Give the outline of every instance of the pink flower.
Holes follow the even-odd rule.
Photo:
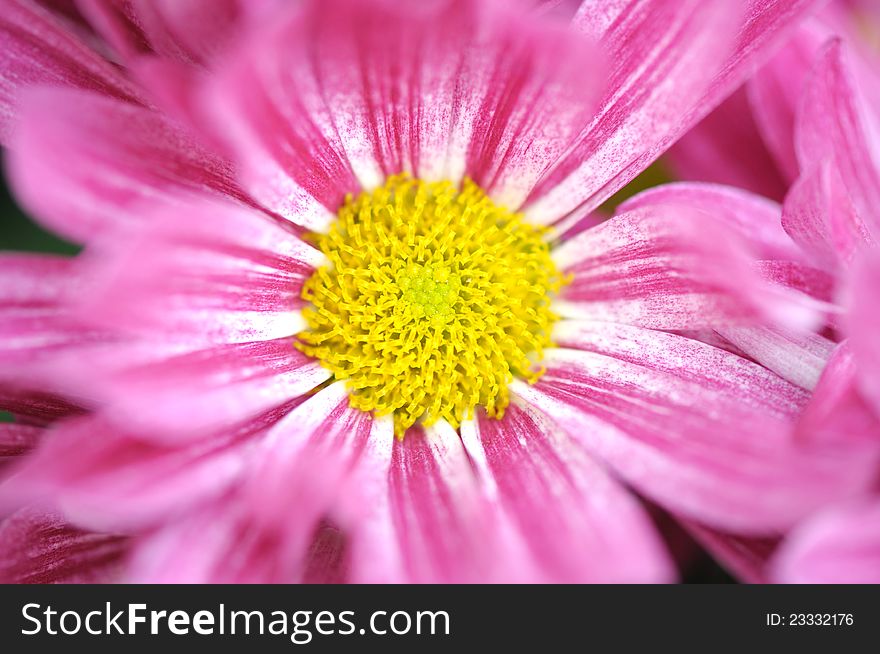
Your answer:
[[[608,222],[589,228],[589,213],[636,175],[732,89],[812,3],[793,1],[734,3],[679,2],[583,3],[569,26],[552,17],[463,0],[409,5],[342,0],[285,9],[222,56],[180,66],[176,53],[205,51],[191,20],[172,12],[171,43],[149,40],[172,84],[156,87],[157,76],[137,76],[167,112],[158,112],[128,80],[80,47],[41,59],[12,38],[16,79],[55,80],[46,71],[71,73],[78,89],[40,88],[16,96],[10,174],[21,198],[46,224],[88,246],[77,263],[16,257],[2,259],[4,314],[9,326],[0,355],[14,387],[61,394],[90,412],[60,423],[6,484],[4,499],[58,506],[76,526],[135,535],[128,576],[139,581],[665,581],[674,576],[667,555],[633,490],[690,521],[753,536],[778,535],[826,502],[851,498],[870,484],[876,462],[862,447],[793,440],[793,424],[809,398],[805,391],[741,355],[677,334],[771,320],[791,328],[811,325],[826,303],[803,294],[797,265],[754,268],[753,257],[784,262],[795,246],[772,220],[778,208],[736,191],[673,186],[636,197]],[[441,398],[416,425],[350,406],[375,388],[370,382],[425,346],[427,335],[380,366],[350,368],[406,339],[351,327],[388,318],[380,311],[390,272],[398,270],[396,301],[445,325],[460,287],[470,288],[471,309],[491,290],[506,312],[485,314],[492,338],[458,356],[469,373],[500,357],[487,341],[545,344],[540,377],[523,365],[507,391],[492,390],[473,416],[443,413],[457,395],[444,384],[456,360],[434,379],[427,363],[402,369],[426,383],[407,392]],[[482,260],[463,283],[449,269],[399,268],[392,257],[365,272],[350,261],[412,246],[422,210],[451,221],[428,241],[438,257],[453,249],[463,261]],[[489,286],[466,286],[511,252],[508,239],[490,240],[500,227],[527,242]],[[304,242],[306,230],[332,234],[348,214],[357,216],[340,242]],[[563,318],[549,327],[547,289],[558,286],[553,267],[570,279],[552,305]],[[393,214],[388,205],[407,210],[390,234],[359,228]],[[465,374],[460,387],[478,395],[503,384]],[[322,342],[340,335],[364,345],[342,352],[336,344],[313,357]],[[491,212],[484,231],[461,238],[480,211]],[[324,256],[353,270],[341,282],[332,277]],[[420,180],[411,195],[400,190],[399,172]],[[469,177],[488,198],[465,201]],[[500,204],[522,213],[528,226],[514,234],[514,218]],[[553,227],[551,254],[535,226]],[[372,376],[354,390],[348,382],[366,367]],[[400,380],[383,380],[376,408]],[[107,39],[127,54],[126,31]],[[184,81],[207,78],[195,93]],[[462,215],[444,210],[460,200]],[[407,433],[394,439],[395,420]]]
[[[880,82],[876,67],[879,55],[860,39],[866,30],[856,31],[848,4],[838,3],[825,13],[823,22],[814,21],[799,31],[798,36],[747,85],[755,129],[749,142],[770,153],[780,176],[764,175],[763,179],[782,179],[785,196],[782,225],[805,254],[810,267],[826,278],[824,291],[817,286],[811,292],[833,303],[827,330],[806,344],[749,330],[749,343],[739,343],[751,356],[814,393],[797,429],[801,439],[849,444],[861,441],[869,450],[880,444],[880,357],[875,336],[880,325],[876,290],[880,281],[880,254],[876,248],[880,234],[880,150],[877,145],[880,116],[876,111]],[[865,498],[817,513],[794,530],[772,559],[770,577],[783,582],[869,582],[875,579],[880,542],[874,526],[877,500],[875,487]],[[680,164],[697,151],[717,157],[718,166],[703,169],[712,177],[724,171],[724,149],[715,147],[713,123],[721,123],[733,108],[732,103],[688,137],[676,156]],[[803,365],[813,353],[822,377],[804,376]],[[746,161],[762,160],[747,154]]]

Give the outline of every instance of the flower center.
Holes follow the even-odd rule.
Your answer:
[[[395,432],[400,438],[418,419],[428,425],[442,418],[456,428],[481,405],[490,416],[501,418],[509,400],[507,387],[515,374],[533,382],[544,372],[534,365],[550,342],[550,329],[556,317],[549,309],[550,294],[562,287],[563,279],[550,258],[545,229],[525,223],[522,216],[495,205],[474,182],[466,180],[461,191],[449,182],[428,183],[399,174],[371,193],[348,197],[328,233],[315,235],[315,242],[333,265],[318,269],[303,287],[302,297],[312,303],[303,312],[309,328],[298,335],[297,348],[321,361],[338,378],[348,380],[351,406],[380,415],[394,413]]]

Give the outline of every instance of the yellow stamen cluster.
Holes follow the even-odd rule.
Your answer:
[[[426,426],[442,418],[456,428],[478,406],[484,406],[489,416],[501,417],[509,401],[507,386],[515,374],[533,382],[543,373],[534,365],[550,342],[549,333],[556,316],[549,310],[549,297],[563,282],[550,257],[544,229],[524,222],[522,216],[496,206],[473,181],[466,180],[461,191],[449,182],[427,183],[399,174],[371,193],[347,198],[328,234],[315,234],[315,242],[333,265],[318,269],[304,286],[302,296],[312,304],[303,311],[309,328],[298,335],[298,349],[320,360],[339,379],[348,380],[351,406],[380,415],[394,413],[395,432],[399,437],[420,418]]]

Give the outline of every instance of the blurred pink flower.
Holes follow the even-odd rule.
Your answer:
[[[671,161],[685,175],[736,183],[784,200],[782,226],[804,253],[806,263],[827,281],[805,290],[833,304],[825,331],[808,340],[785,331],[748,328],[729,340],[760,362],[814,394],[797,428],[800,439],[838,443],[863,442],[868,449],[880,445],[880,352],[876,335],[880,326],[877,290],[880,286],[880,143],[880,113],[876,110],[880,99],[879,51],[875,39],[880,22],[868,3],[832,3],[821,17],[799,29],[795,38],[752,79],[738,100],[730,100],[677,145]],[[828,509],[805,521],[785,541],[770,565],[771,579],[789,582],[869,582],[875,580],[880,552],[880,538],[871,521],[876,513],[876,493],[862,500]],[[743,149],[732,153],[719,126],[740,118]],[[751,165],[727,167],[730,153]],[[761,186],[773,179],[774,189]]]
[[[877,462],[862,448],[792,440],[792,428],[809,395],[804,390],[735,353],[677,334],[770,320],[790,328],[811,324],[828,299],[807,297],[798,263],[782,266],[796,248],[778,223],[777,208],[736,190],[672,187],[634,197],[613,219],[585,230],[590,212],[634,177],[735,87],[812,3],[794,0],[729,3],[650,1],[583,2],[568,26],[556,17],[463,0],[411,4],[341,1],[300,3],[275,15],[260,29],[235,31],[222,55],[205,46],[215,35],[187,11],[163,14],[168,31],[153,32],[143,3],[83,3],[92,25],[130,64],[128,78],[32,3],[7,3],[20,13],[4,14],[3,116],[14,115],[9,172],[21,200],[51,228],[88,246],[76,264],[47,257],[6,256],[1,260],[4,384],[59,394],[92,411],[60,423],[6,484],[4,499],[57,505],[75,525],[137,535],[128,576],[139,581],[664,581],[674,574],[649,519],[626,485],[687,520],[752,535],[778,535],[819,506],[863,491]],[[511,383],[513,401],[501,421],[479,412],[458,431],[442,422],[393,438],[391,421],[349,407],[345,383],[293,347],[302,285],[321,260],[300,238],[304,231],[326,229],[346,197],[402,171],[424,179],[474,180],[493,199],[556,231],[552,260],[574,279],[561,293],[546,372],[536,384]],[[19,94],[15,84],[63,81],[76,88],[43,87]],[[32,48],[35,19],[42,21],[36,36],[54,48]]]

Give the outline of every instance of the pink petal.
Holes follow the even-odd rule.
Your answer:
[[[60,506],[68,516],[79,524],[98,530],[128,531],[168,520],[198,504],[214,499],[229,488],[247,469],[254,442],[296,405],[291,403],[195,443],[166,444],[143,439],[138,435],[116,429],[99,416],[68,421],[53,429],[43,445],[14,470],[15,474],[3,485],[2,497],[9,501],[33,501]]]
[[[81,280],[72,260],[50,255],[0,254],[0,351],[0,379],[24,389],[48,391],[60,391],[64,386],[57,377],[54,365],[58,357],[98,341],[102,335],[97,331],[79,324],[70,314],[66,306],[67,298],[81,288]]]
[[[880,500],[874,498],[860,503],[826,511],[809,520],[792,532],[786,540],[772,563],[773,578],[778,583],[796,583],[875,584],[880,583]]]
[[[860,91],[840,40],[833,40],[824,48],[809,80],[803,97],[796,129],[796,146],[800,163],[805,168],[830,156],[840,173],[840,177],[860,219],[875,242],[880,239],[880,145],[876,138],[880,127]]]
[[[163,57],[180,60],[189,63],[203,63],[213,58],[241,28],[251,13],[278,4],[271,0],[161,0],[78,0],[78,5],[91,23],[124,58],[129,59],[145,53],[155,53]]]
[[[330,525],[325,524],[320,527],[310,547],[302,578],[302,583],[315,584],[335,584],[346,583],[349,578],[349,565],[347,543],[344,534]]]
[[[682,330],[768,320],[793,328],[810,328],[817,322],[822,305],[801,294],[767,282],[754,262],[757,248],[732,227],[689,204],[659,204],[637,208],[615,217],[566,241],[553,252],[554,261],[566,272],[573,275],[573,281],[562,289],[555,309],[563,316],[624,323],[659,329]]]
[[[508,561],[512,553],[501,545],[496,516],[482,494],[458,434],[445,422],[428,429],[412,427],[403,440],[394,442],[389,478],[390,518],[394,536],[387,546],[397,548],[404,573],[403,580],[417,583],[480,582],[484,583],[496,580],[523,580],[528,559]]]
[[[141,217],[137,204],[183,188],[249,201],[233,179],[230,165],[195,142],[192,137],[153,111],[113,99],[75,90],[42,88],[28,92],[22,103],[23,117],[9,161],[9,170],[15,192],[26,208],[56,232],[77,241],[86,242],[118,225]]]
[[[763,140],[783,174],[786,183],[790,183],[796,179],[800,171],[794,145],[795,117],[811,69],[820,46],[830,35],[830,30],[819,21],[808,20],[794,32],[792,37],[749,81],[746,86],[750,107],[749,111],[757,125]]]
[[[798,424],[798,435],[805,440],[820,440],[831,443],[863,443],[870,448],[880,448],[880,414],[875,414],[865,400],[858,386],[858,369],[848,342],[844,341],[831,354],[808,404],[802,414]]]
[[[69,401],[54,394],[42,392],[31,389],[24,389],[16,385],[0,384],[0,410],[8,411],[23,421],[33,425],[44,426],[60,418],[79,414],[83,412],[83,408],[73,404]]]
[[[16,127],[15,122],[21,113],[19,98],[22,88],[36,84],[62,85],[92,90],[104,95],[138,103],[139,92],[117,69],[82,42],[59,20],[36,2],[28,0],[3,0],[0,4],[0,105],[0,141],[7,146]]]
[[[344,382],[338,382],[315,394],[274,425],[249,462],[249,473],[233,493],[177,522],[168,524],[136,549],[131,575],[137,581],[218,583],[242,582],[259,583],[297,582],[315,568],[314,539],[325,523],[324,518],[338,509],[348,492],[353,492],[360,503],[369,502],[370,495],[358,495],[356,489],[348,486],[368,444],[374,422],[369,414],[349,408]],[[178,554],[182,547],[193,554]]]
[[[769,259],[795,260],[802,256],[790,237],[780,225],[780,204],[762,197],[730,186],[701,183],[669,183],[652,188],[636,195],[620,205],[615,212],[623,213],[637,209],[669,204],[682,205],[705,212],[734,229],[748,240],[760,258]]]
[[[277,529],[276,524],[293,506],[297,507],[297,524],[283,525],[280,529],[287,547],[302,556],[309,546],[309,540],[324,518],[330,516],[344,527],[358,517],[339,508],[350,492],[361,503],[370,497],[357,489],[353,474],[369,447],[374,428],[372,414],[349,407],[347,384],[340,380],[316,393],[272,428],[256,454],[249,483],[244,491],[252,502],[251,519],[264,529]],[[304,564],[303,559],[295,561],[299,570]]]
[[[502,420],[489,419],[480,411],[475,419],[462,424],[462,439],[492,501],[498,504],[516,538],[520,539],[534,558],[537,581],[566,583],[577,582],[586,583],[655,582],[672,580],[674,573],[669,558],[649,518],[632,495],[614,480],[551,422],[532,407],[515,400],[506,410]]]
[[[756,63],[765,58],[814,3],[808,0],[751,1],[743,19],[739,3],[673,2],[615,2],[610,8],[598,0],[583,3],[575,21],[594,34],[601,31],[601,42],[615,66],[611,79],[611,85],[598,114],[577,147],[540,182],[528,201],[528,215],[538,222],[552,223],[569,214],[567,222],[576,221],[625,185],[740,84]]]
[[[745,534],[764,534],[788,527],[812,510],[836,497],[847,497],[863,489],[874,476],[878,459],[877,452],[866,453],[865,448],[802,442],[792,439],[792,419],[805,401],[805,393],[757,365],[728,352],[679,336],[629,327],[582,322],[564,325],[553,336],[561,346],[580,348],[547,351],[544,362],[548,370],[534,387],[514,382],[514,391],[543,411],[640,492],[671,511],[718,528]]]
[[[117,579],[120,561],[127,547],[126,541],[119,537],[84,532],[74,528],[55,516],[24,509],[0,522],[0,583],[107,583]]]
[[[819,265],[831,270],[850,261],[857,250],[872,240],[849,197],[839,171],[829,157],[807,168],[803,175],[795,182],[786,198],[782,218],[782,224],[786,231],[812,258]]]
[[[308,2],[269,33],[263,32],[233,63],[210,101],[218,106],[218,130],[229,138],[244,163],[248,187],[265,205],[296,222],[315,229],[328,220],[319,207],[335,212],[348,192],[377,185],[387,176],[405,171],[422,178],[459,180],[468,173],[500,202],[518,207],[542,169],[558,157],[588,119],[599,76],[595,75],[597,56],[582,37],[543,17],[509,12],[497,4],[465,0],[409,6],[373,0],[359,3],[335,0],[328,2]]]
[[[880,331],[880,305],[877,300],[877,293],[880,286],[880,253],[875,249],[866,253],[855,261],[846,283],[847,287],[844,303],[848,310],[845,316],[845,329],[849,336],[861,389],[877,414],[880,415],[880,340],[877,336]]]
[[[95,280],[82,296],[78,312],[83,320],[110,330],[147,338],[164,338],[203,347],[218,343],[243,342],[289,337],[306,327],[300,315],[302,284],[325,259],[318,251],[303,242],[285,225],[245,206],[196,197],[143,211],[144,224],[107,239],[97,256],[85,259],[89,276]]]
[[[745,90],[740,89],[682,137],[667,153],[665,160],[679,179],[727,184],[778,200],[783,198],[788,186],[767,149],[755,123]]]
[[[816,334],[788,331],[783,329],[761,326],[749,326],[745,327],[727,326],[716,330],[724,339],[735,346],[741,352],[795,385],[811,391],[818,381],[834,347],[834,343],[821,335]]]
[[[186,439],[202,438],[214,431],[241,421],[307,393],[329,377],[329,371],[295,349],[292,337],[261,342],[219,345],[211,348],[124,370],[96,381],[100,384],[108,404],[108,417],[113,421],[158,442],[174,443]]]

